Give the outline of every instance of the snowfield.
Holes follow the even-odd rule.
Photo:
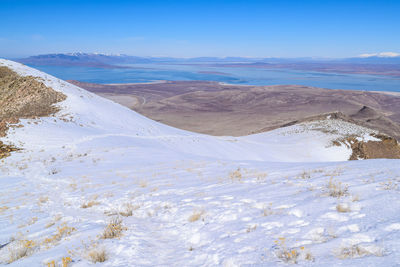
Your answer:
[[[108,266],[272,266],[294,264],[310,266],[400,266],[400,165],[398,160],[379,160],[347,161],[352,151],[345,146],[332,146],[332,140],[356,133],[361,139],[370,140],[374,131],[349,123],[333,119],[304,123],[256,135],[241,137],[216,137],[192,133],[157,123],[130,110],[42,72],[8,60],[0,60],[0,66],[7,66],[21,75],[37,77],[48,86],[65,94],[68,99],[58,104],[62,110],[52,117],[21,120],[22,127],[11,128],[2,141],[24,149],[0,161],[0,263],[12,266],[73,266],[103,265]]]

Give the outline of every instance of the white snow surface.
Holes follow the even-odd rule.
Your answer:
[[[50,87],[65,94],[68,99],[57,104],[62,110],[52,117],[21,120],[22,127],[11,128],[2,141],[24,149],[0,161],[0,264],[7,264],[16,252],[25,251],[24,256],[10,263],[10,266],[44,266],[53,261],[60,265],[63,257],[71,257],[70,267],[94,265],[89,255],[90,251],[105,249],[108,260],[96,265],[113,266],[273,266],[290,264],[324,266],[400,266],[400,197],[398,185],[400,181],[400,165],[398,160],[380,160],[346,161],[352,152],[345,146],[334,146],[331,141],[354,133],[364,140],[373,140],[370,134],[375,131],[341,121],[330,119],[291,126],[260,134],[242,137],[214,137],[176,129],[153,121],[131,110],[47,74],[15,62],[0,59],[0,65],[7,66],[21,75],[37,77]],[[109,222],[116,217],[122,220],[122,236],[105,240],[100,237]],[[341,198],[329,195],[339,188],[343,189]],[[123,216],[128,210],[132,211],[132,216]],[[297,257],[287,258],[286,252]]]

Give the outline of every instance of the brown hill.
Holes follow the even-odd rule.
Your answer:
[[[215,135],[226,135],[241,136],[270,130],[314,116],[326,113],[341,112],[359,124],[383,132],[400,140],[400,96],[373,92],[342,90],[331,90],[313,87],[290,85],[264,86],[248,86],[226,85],[215,82],[203,82],[199,81],[187,82],[171,82],[148,84],[125,84],[103,85],[71,81],[79,86],[104,96],[135,97],[137,101],[131,103],[130,107],[148,117],[166,124],[191,131]]]
[[[17,124],[20,118],[31,118],[43,116],[47,116],[54,113],[59,110],[52,104],[63,100],[67,97],[65,95],[46,86],[34,77],[23,77],[6,67],[0,67],[0,136],[4,136],[10,124]],[[3,144],[0,140],[0,158],[8,156],[11,151],[15,151],[17,149],[12,146]]]

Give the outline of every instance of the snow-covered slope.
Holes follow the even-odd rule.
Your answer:
[[[349,158],[351,151],[345,147],[332,146],[331,141],[348,132],[358,132],[362,135],[368,136],[371,131],[364,128],[340,121],[328,121],[324,127],[319,123],[319,129],[327,127],[330,132],[315,130],[317,123],[310,123],[289,127],[271,132],[248,137],[235,138],[227,137],[214,137],[192,133],[160,124],[115,103],[95,95],[75,86],[44,73],[15,62],[2,60],[0,64],[7,66],[23,76],[29,75],[40,78],[48,86],[67,95],[67,100],[59,104],[62,110],[53,118],[41,118],[39,126],[35,124],[28,124],[26,120],[22,122],[24,128],[19,128],[9,134],[8,141],[21,144],[27,149],[35,149],[64,146],[73,147],[96,140],[97,142],[107,144],[109,140],[117,140],[121,145],[130,146],[153,146],[170,150],[174,152],[222,159],[245,160],[294,161],[298,162],[311,161],[343,161]],[[330,134],[340,128],[339,134]]]
[[[105,250],[107,254],[106,266],[163,266],[272,265],[294,261],[306,265],[377,265],[394,266],[399,264],[400,198],[398,188],[400,167],[397,160],[377,160],[346,162],[352,152],[347,147],[331,145],[333,140],[353,133],[367,140],[373,131],[343,121],[329,120],[305,123],[265,133],[240,138],[207,136],[180,130],[154,122],[126,108],[41,72],[11,61],[0,60],[0,65],[7,66],[23,76],[30,75],[37,77],[50,87],[65,94],[68,100],[58,104],[62,110],[53,117],[21,121],[23,127],[11,129],[1,141],[15,144],[24,149],[1,161],[0,169],[0,263],[5,263],[22,251],[27,255],[11,263],[16,266],[38,266],[71,259],[71,266],[85,266],[91,264],[93,251]],[[116,217],[122,218],[122,236],[102,240],[101,236],[109,221]]]

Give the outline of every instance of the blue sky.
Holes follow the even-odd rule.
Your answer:
[[[0,0],[0,57],[18,57],[30,55],[61,52],[89,52],[122,53],[141,56],[164,56],[183,57],[216,56],[285,57],[348,57],[366,53],[387,52],[400,52],[400,1],[358,1],[354,0],[284,1],[217,1],[167,1],[144,0],[140,1],[94,1],[56,0],[48,1],[32,0],[28,1],[8,0]]]

